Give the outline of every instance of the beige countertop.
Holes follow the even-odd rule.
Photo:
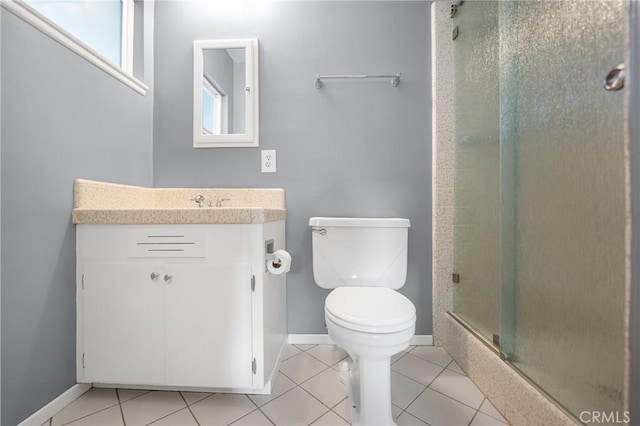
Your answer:
[[[257,188],[149,188],[77,179],[74,183],[74,208],[72,214],[73,223],[78,224],[246,224],[278,221],[286,219],[284,189]],[[223,207],[198,207],[192,199],[201,194],[215,206],[216,201],[226,199],[223,203]]]

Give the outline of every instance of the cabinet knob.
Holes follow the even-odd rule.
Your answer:
[[[161,274],[154,272],[153,271],[150,275],[150,277],[152,280],[156,280],[159,276]]]
[[[171,281],[173,278],[173,276],[169,274],[165,274],[164,277],[164,281],[167,282]]]

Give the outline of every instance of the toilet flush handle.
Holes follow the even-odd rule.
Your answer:
[[[312,232],[322,235],[326,235],[327,234],[327,230],[324,228],[312,228]]]

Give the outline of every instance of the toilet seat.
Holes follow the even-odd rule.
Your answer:
[[[338,325],[351,330],[369,333],[395,333],[414,326],[416,317],[415,307],[411,301],[401,294],[389,288],[383,287],[338,287],[329,294],[325,301],[325,310],[326,318]]]

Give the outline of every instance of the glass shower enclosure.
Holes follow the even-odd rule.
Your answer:
[[[454,268],[454,312],[505,359],[578,419],[582,411],[623,412],[626,267],[625,261],[626,187],[625,91],[603,85],[606,74],[626,60],[628,1],[470,1],[460,4],[451,19],[454,29],[455,178]]]

